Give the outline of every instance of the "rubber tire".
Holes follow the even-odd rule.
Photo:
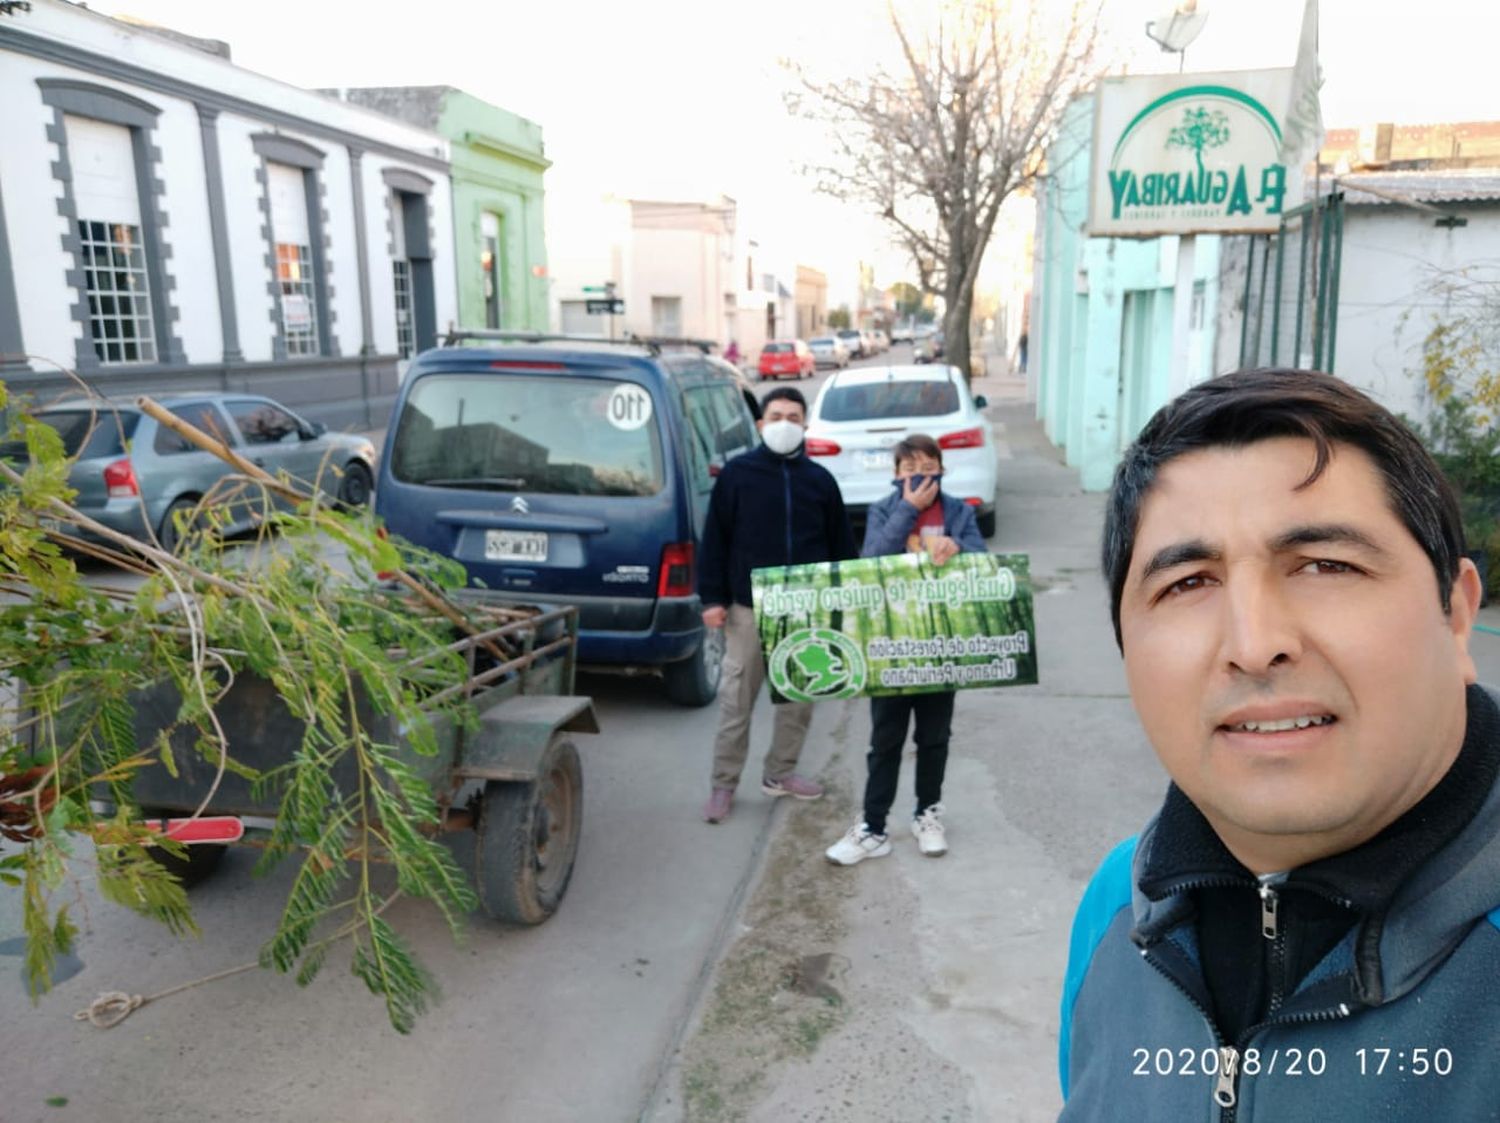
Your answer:
[[[338,490],[338,500],[341,507],[352,510],[363,508],[369,504],[373,489],[373,477],[369,468],[360,461],[352,461],[345,468]]]
[[[976,520],[979,532],[983,538],[988,539],[993,537],[997,528],[997,511],[991,510],[990,512],[978,515]]]
[[[157,531],[157,538],[162,550],[174,554],[182,536],[177,532],[175,514],[180,511],[190,511],[197,508],[199,501],[196,497],[179,497],[171,503],[164,514]]]
[[[712,702],[717,696],[721,680],[725,640],[724,629],[705,629],[704,638],[695,654],[688,659],[663,666],[663,677],[667,695],[676,704],[688,707],[703,707]]]
[[[554,914],[571,879],[580,838],[583,807],[583,785],[581,764],[574,743],[557,733],[539,760],[535,782],[488,782],[483,790],[476,829],[475,880],[482,909],[493,919],[515,925],[538,925]]]

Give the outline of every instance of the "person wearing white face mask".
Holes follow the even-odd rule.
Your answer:
[[[750,571],[757,568],[850,559],[859,556],[839,488],[832,475],[803,452],[807,403],[796,388],[780,387],[766,395],[759,427],[763,446],[726,462],[713,487],[701,544],[698,584],[705,625],[726,630],[720,692],[720,722],[715,741],[711,795],[702,815],[708,823],[721,823],[728,815],[748,753],[751,712],[764,680],[764,664],[752,607]],[[795,772],[811,718],[812,704],[787,702],[775,707],[775,724],[763,767],[761,791],[768,796],[815,800],[823,794],[819,784]]]

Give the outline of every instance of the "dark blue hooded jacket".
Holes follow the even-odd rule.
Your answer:
[[[800,451],[789,457],[778,456],[763,445],[727,461],[713,488],[704,528],[698,572],[698,589],[703,605],[752,605],[750,571],[757,568],[850,559],[858,556],[839,486],[831,474]]]

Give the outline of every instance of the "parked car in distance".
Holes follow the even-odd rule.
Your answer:
[[[890,349],[892,340],[883,330],[877,329],[871,333],[875,342],[877,353],[884,353]]]
[[[462,563],[471,582],[540,605],[579,606],[578,658],[583,665],[659,671],[669,697],[682,705],[703,706],[714,700],[720,682],[724,632],[704,628],[696,585],[696,557],[713,482],[726,460],[758,444],[752,402],[736,369],[696,348],[673,351],[665,341],[635,340],[612,343],[593,337],[531,337],[527,333],[475,332],[417,356],[395,402],[376,489],[376,512],[391,533]]]
[[[760,353],[758,372],[761,379],[791,377],[797,379],[814,376],[816,369],[816,361],[807,343],[800,339],[771,341],[765,344]]]
[[[62,400],[35,411],[32,416],[57,431],[71,463],[67,482],[77,493],[72,506],[110,529],[174,550],[180,539],[179,514],[195,511],[207,495],[218,532],[229,536],[255,527],[271,497],[254,487],[214,489],[220,481],[238,470],[215,454],[200,449],[135,406],[95,397]],[[242,394],[172,394],[157,396],[156,401],[175,416],[212,435],[272,475],[283,473],[309,490],[315,486],[353,508],[370,501],[376,458],[373,442],[360,434],[329,432],[322,423],[310,423],[272,399]],[[0,458],[21,461],[27,456],[24,443],[0,445]]]
[[[844,344],[848,350],[851,358],[862,358],[870,353],[862,332],[856,329],[849,328],[837,330],[836,335]]]
[[[919,332],[914,339],[913,356],[914,362],[921,363],[933,362],[942,357],[944,353],[943,334],[940,329]]]
[[[909,323],[894,325],[891,331],[890,337],[893,343],[911,342],[913,337],[913,326]]]
[[[808,345],[818,367],[829,366],[841,369],[848,366],[850,359],[849,350],[837,336],[821,336],[809,340]]]
[[[982,395],[975,397],[958,369],[944,365],[897,365],[836,372],[827,379],[810,409],[805,450],[836,477],[851,517],[861,523],[869,506],[890,492],[894,470],[892,447],[909,434],[924,433],[936,439],[943,452],[942,490],[974,507],[981,533],[988,539],[996,529],[997,459],[990,424],[980,411],[987,403]]]

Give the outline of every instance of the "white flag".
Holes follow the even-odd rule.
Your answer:
[[[1287,166],[1290,178],[1297,179],[1303,165],[1314,158],[1321,149],[1325,135],[1319,96],[1322,79],[1317,52],[1318,0],[1306,0],[1297,56],[1293,71],[1291,99],[1283,123],[1281,160]]]

